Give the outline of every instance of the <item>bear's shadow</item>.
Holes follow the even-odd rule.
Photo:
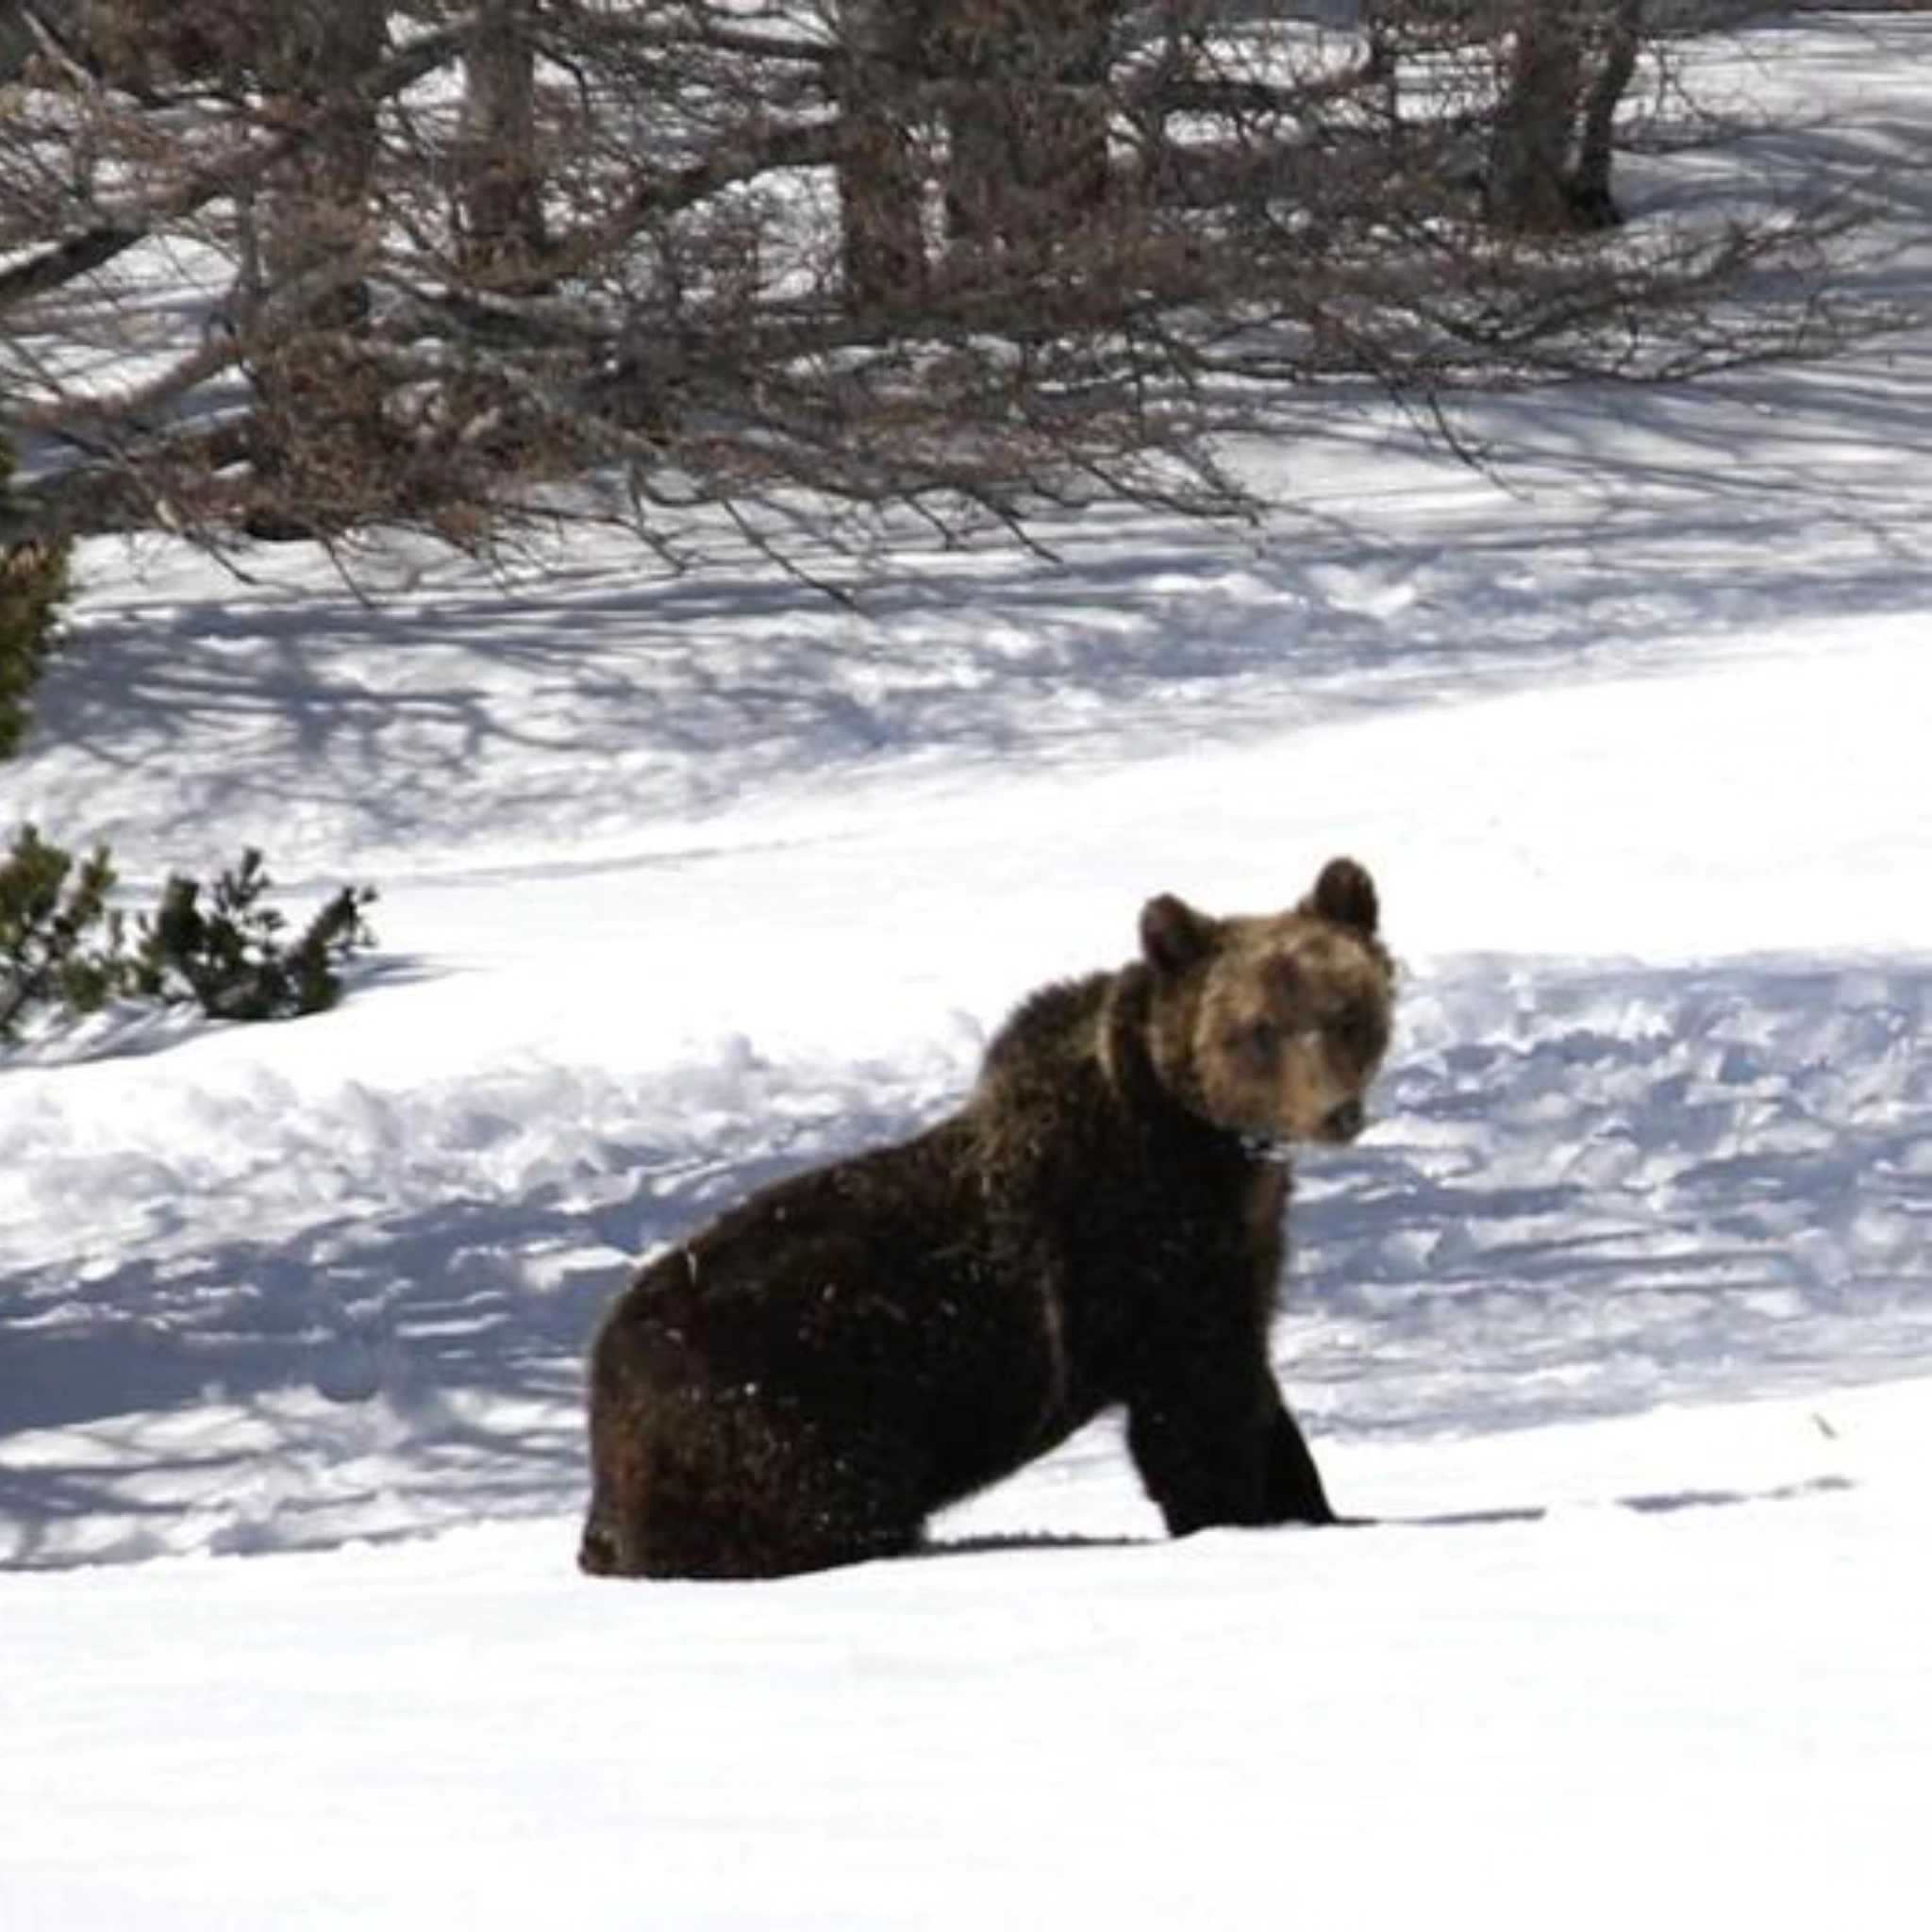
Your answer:
[[[1473,1529],[1541,1524],[1584,1508],[1607,1508],[1645,1516],[1662,1516],[1809,1500],[1854,1491],[1858,1485],[1843,1475],[1825,1475],[1761,1488],[1694,1488],[1630,1492],[1599,1501],[1485,1506],[1426,1513],[1343,1516],[1335,1526],[1341,1529]],[[1158,1535],[1074,1535],[1046,1532],[980,1533],[931,1540],[910,1554],[911,1560],[1011,1554],[1044,1554],[1148,1548],[1165,1545],[1169,1540]],[[1279,1528],[1232,1532],[1248,1537],[1274,1537],[1285,1533]],[[1297,1540],[1306,1531],[1291,1529]]]

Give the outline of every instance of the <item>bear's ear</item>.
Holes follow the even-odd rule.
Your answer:
[[[1378,895],[1368,870],[1348,858],[1336,858],[1325,864],[1305,907],[1322,917],[1371,939],[1376,935],[1379,919]]]
[[[1143,958],[1158,974],[1169,976],[1178,974],[1212,951],[1217,941],[1217,923],[1173,894],[1161,894],[1148,901],[1141,914],[1140,932]]]

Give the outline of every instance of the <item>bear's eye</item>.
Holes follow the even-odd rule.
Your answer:
[[[1351,1008],[1341,1013],[1333,1023],[1330,1030],[1337,1043],[1349,1055],[1364,1061],[1374,1058],[1381,1050],[1382,1043],[1377,1026],[1373,1017],[1361,1008]]]
[[[1263,1067],[1272,1065],[1278,1056],[1283,1042],[1283,1030],[1274,1021],[1257,1020],[1247,1023],[1238,1029],[1234,1041],[1237,1050],[1244,1059],[1257,1066]]]

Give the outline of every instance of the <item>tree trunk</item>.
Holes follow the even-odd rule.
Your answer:
[[[530,0],[484,0],[464,62],[465,85],[458,188],[461,266],[485,286],[526,291],[544,252],[545,237],[537,142],[535,35]]]
[[[1595,50],[1596,67],[1584,97],[1577,154],[1571,190],[1574,217],[1589,227],[1606,227],[1617,225],[1622,219],[1611,187],[1615,115],[1635,74],[1644,25],[1644,0],[1612,0]]]
[[[1553,235],[1612,225],[1620,219],[1610,186],[1615,113],[1635,72],[1642,27],[1642,0],[1522,0],[1517,8],[1507,82],[1493,125],[1488,180],[1488,212],[1494,225],[1523,235]]]
[[[1583,80],[1586,0],[1523,0],[1517,11],[1505,92],[1494,121],[1488,180],[1488,212],[1494,225],[1521,234],[1546,235],[1563,232],[1572,225],[1568,193],[1573,129]]]
[[[956,0],[941,10],[941,58],[949,85],[946,211],[953,239],[969,244],[1039,248],[1078,233],[1085,214],[1104,200],[1109,183],[1108,80],[1120,0]]]
[[[383,460],[376,445],[381,404],[350,344],[368,316],[367,269],[377,214],[371,202],[378,134],[374,108],[359,97],[360,82],[380,59],[387,41],[383,0],[320,0],[271,13],[261,29],[260,72],[269,112],[276,101],[319,117],[309,137],[265,178],[256,210],[256,263],[244,326],[255,339],[248,364],[255,390],[261,503],[253,526],[263,536],[308,535],[337,526],[336,506],[365,492],[368,464]]]
[[[845,58],[838,79],[843,116],[843,137],[837,173],[841,222],[841,273],[847,305],[859,309],[903,303],[923,291],[926,276],[923,176],[908,98],[919,38],[917,11],[887,0],[841,0],[840,16]]]

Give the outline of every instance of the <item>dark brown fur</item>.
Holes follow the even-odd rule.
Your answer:
[[[1333,1520],[1318,1472],[1274,1380],[1268,1355],[1290,1180],[1277,1142],[1352,1138],[1361,1124],[1361,1097],[1386,1048],[1393,984],[1370,876],[1351,860],[1333,860],[1297,908],[1270,918],[1213,920],[1167,896],[1143,909],[1140,960],[1029,998],[996,1038],[966,1106],[923,1134],[772,1186],[646,1267],[608,1315],[591,1352],[590,1417],[593,1491],[579,1560],[594,1574],[731,1577],[781,1575],[912,1549],[930,1512],[1019,1469],[1107,1408],[1124,1405],[1132,1457],[1170,1529]]]

